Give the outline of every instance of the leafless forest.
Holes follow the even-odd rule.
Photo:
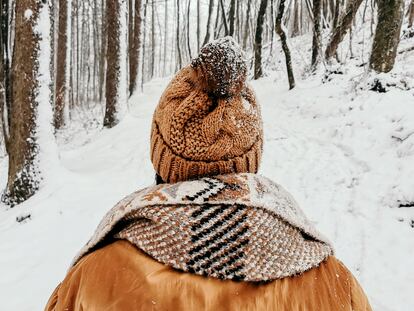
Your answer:
[[[171,75],[197,55],[201,47],[209,41],[225,36],[233,36],[246,52],[252,79],[262,78],[271,59],[262,57],[265,49],[270,56],[275,48],[283,48],[288,79],[285,85],[291,89],[295,87],[295,79],[289,44],[289,39],[307,35],[312,36],[309,72],[316,72],[319,67],[346,60],[337,50],[343,40],[351,40],[357,17],[362,24],[369,23],[373,42],[366,68],[374,72],[389,72],[393,68],[401,36],[414,37],[414,1],[390,0],[155,0],[1,0],[0,63],[0,145],[0,151],[9,157],[8,183],[1,200],[12,206],[24,201],[35,193],[41,185],[49,157],[56,157],[51,149],[56,135],[70,124],[74,114],[84,113],[99,108],[102,113],[102,126],[111,128],[121,120],[123,110],[129,96],[143,88],[145,83],[155,78]],[[408,30],[402,32],[402,23],[408,23]]]

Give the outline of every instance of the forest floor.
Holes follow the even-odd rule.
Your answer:
[[[264,155],[260,173],[278,182],[293,194],[305,212],[321,231],[333,241],[337,255],[357,277],[377,311],[414,311],[414,263],[414,207],[408,207],[414,200],[414,89],[405,91],[401,77],[404,72],[414,72],[413,63],[407,61],[397,69],[402,74],[382,76],[382,80],[392,85],[385,94],[368,90],[373,80],[354,69],[325,77],[311,76],[299,80],[297,88],[289,92],[281,70],[273,72],[263,79],[252,83],[262,107],[265,133]],[[20,206],[10,209],[0,206],[0,310],[9,311],[41,310],[55,287],[64,277],[68,266],[74,256],[90,237],[101,218],[122,197],[139,188],[154,183],[154,174],[149,157],[149,134],[152,112],[169,79],[159,79],[146,84],[143,93],[135,94],[129,101],[127,114],[120,124],[112,129],[100,130],[98,126],[85,129],[75,125],[59,137],[60,167],[49,167],[48,180],[39,193]],[[0,189],[6,184],[7,159],[0,160]],[[20,217],[27,218],[19,223],[16,219]]]

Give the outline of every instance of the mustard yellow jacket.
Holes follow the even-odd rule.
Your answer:
[[[127,241],[120,240],[95,251],[84,257],[73,267],[64,280],[55,290],[49,300],[45,311],[96,311],[169,310],[173,311],[186,310],[208,310],[215,311],[242,310],[313,311],[334,311],[338,310],[355,311],[372,311],[369,303],[363,291],[356,280],[343,264],[332,256],[315,268],[295,277],[289,277],[266,283],[253,283],[214,279],[178,271],[152,259]]]

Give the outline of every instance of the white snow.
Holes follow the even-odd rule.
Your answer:
[[[33,14],[33,11],[31,9],[27,9],[26,11],[25,9],[24,16],[26,20],[30,20]]]
[[[398,55],[395,70],[389,74],[377,76],[365,75],[362,63],[366,63],[369,41],[354,45],[354,54],[362,56],[336,68],[344,73],[327,75],[323,81],[319,75],[305,77],[303,70],[308,64],[304,60],[310,60],[309,38],[300,37],[290,42],[298,87],[289,92],[279,41],[274,47],[274,55],[266,58],[273,63],[273,71],[267,77],[252,83],[262,107],[265,137],[264,153],[260,173],[279,183],[289,190],[321,232],[334,243],[336,254],[356,276],[365,290],[375,311],[414,311],[414,237],[414,207],[398,207],[414,201],[414,52]],[[98,107],[87,116],[93,126],[85,128],[75,119],[59,137],[60,164],[48,166],[47,181],[38,193],[26,202],[12,209],[0,206],[0,310],[41,310],[55,287],[64,277],[71,260],[91,236],[102,216],[118,201],[131,192],[154,182],[154,173],[149,158],[149,135],[152,113],[159,98],[169,79],[165,78],[146,83],[143,94],[133,94],[128,103],[128,110],[120,124],[113,128],[100,130],[101,111]],[[373,77],[389,84],[387,93],[377,93],[369,90]],[[0,188],[4,189],[7,179],[7,159],[0,158]],[[31,214],[31,218],[19,223],[15,218]],[[341,58],[349,51],[342,45],[339,51]],[[401,50],[411,45],[410,40],[401,43]]]
[[[413,92],[393,90],[383,95],[368,91],[353,92],[339,79],[324,85],[315,78],[292,91],[287,91],[286,80],[275,82],[273,75],[252,84],[262,105],[265,129],[265,149],[261,173],[280,183],[292,192],[307,214],[334,243],[338,256],[360,280],[376,310],[412,310],[414,306],[412,294],[414,246],[413,229],[409,224],[414,215],[412,208],[397,208],[398,200],[414,200],[413,190],[414,135],[409,135],[414,128]],[[61,160],[65,172],[52,171],[56,178],[26,203],[9,210],[0,209],[0,252],[8,256],[0,256],[0,310],[40,310],[55,287],[62,279],[72,258],[90,237],[95,227],[105,212],[124,196],[136,189],[153,183],[154,175],[149,158],[149,133],[151,116],[156,103],[168,79],[152,81],[146,85],[144,94],[136,94],[129,100],[130,111],[118,126],[83,138],[76,135],[73,142],[61,147]],[[18,224],[14,218],[31,213],[31,219]],[[86,145],[78,147],[76,142],[82,139],[91,140]],[[402,142],[391,137],[397,135],[407,138]],[[6,175],[2,174],[0,186],[4,186]],[[6,161],[1,161],[1,168],[6,168]]]
[[[34,29],[40,36],[38,56],[39,66],[37,74],[38,87],[35,100],[37,102],[36,135],[37,144],[41,147],[37,156],[40,174],[36,178],[51,180],[48,174],[52,171],[56,171],[60,170],[60,165],[58,161],[58,151],[53,132],[52,124],[53,116],[51,101],[51,86],[50,64],[51,54],[49,5],[42,5]]]

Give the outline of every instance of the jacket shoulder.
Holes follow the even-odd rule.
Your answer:
[[[346,267],[332,255],[317,267],[311,269],[297,276],[280,279],[265,283],[243,282],[215,279],[178,271],[170,267],[156,261],[126,241],[117,241],[85,256],[71,271],[49,300],[47,311],[73,310],[73,311],[94,309],[106,311],[135,310],[169,310],[173,304],[175,310],[212,310],[216,311],[233,310],[343,310],[370,311],[369,303],[359,284]]]
[[[116,241],[85,256],[71,269],[63,281],[55,290],[49,299],[45,311],[58,311],[69,310],[73,311],[88,310],[131,310],[131,305],[126,307],[125,303],[131,298],[130,304],[138,302],[136,297],[129,297],[125,293],[131,292],[131,288],[137,288],[142,286],[141,281],[146,273],[159,263],[150,259],[144,254],[140,252],[138,256],[136,247],[126,241]],[[143,290],[139,292],[141,299],[147,291]],[[145,267],[141,264],[146,263]],[[143,261],[143,258],[148,259]]]

